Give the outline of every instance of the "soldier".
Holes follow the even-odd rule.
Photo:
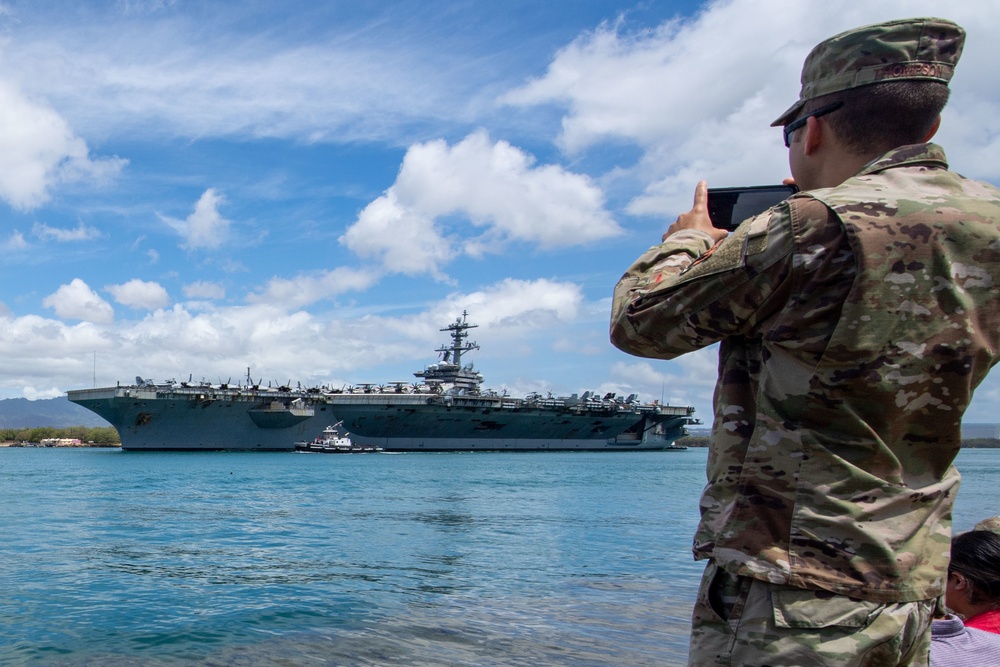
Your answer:
[[[612,343],[632,355],[668,359],[719,342],[719,376],[715,394],[714,423],[694,555],[708,561],[694,609],[690,665],[926,665],[931,619],[947,576],[951,510],[960,477],[952,464],[960,445],[960,421],[974,391],[1000,355],[1000,190],[949,172],[943,150],[932,142],[964,40],[964,30],[946,19],[911,19],[858,28],[830,38],[813,49],[803,66],[800,98],[772,124],[783,126],[792,175],[802,192],[743,224],[732,234],[713,228],[707,214],[705,182],[697,185],[693,210],[678,217],[657,244],[632,264],[615,289],[611,327]]]

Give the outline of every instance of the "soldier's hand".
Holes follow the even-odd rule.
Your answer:
[[[729,234],[726,230],[715,228],[712,223],[708,213],[708,206],[707,181],[701,180],[696,187],[693,206],[691,210],[678,216],[677,220],[670,226],[661,239],[665,241],[667,237],[676,232],[687,229],[696,229],[708,233],[716,242],[724,238]]]

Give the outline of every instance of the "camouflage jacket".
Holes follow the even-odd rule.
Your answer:
[[[720,342],[712,440],[694,550],[696,558],[714,558],[726,571],[779,583],[885,602],[929,599],[942,593],[949,553],[950,515],[960,477],[952,465],[960,443],[960,422],[974,389],[995,362],[1000,349],[1000,190],[949,172],[943,151],[933,143],[895,148],[838,187],[801,193],[744,224],[717,246],[703,231],[676,232],[637,260],[615,288],[611,338],[618,348],[636,355],[667,359]]]

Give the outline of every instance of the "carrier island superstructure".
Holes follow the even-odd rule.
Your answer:
[[[68,391],[69,400],[93,411],[117,429],[124,450],[293,450],[297,441],[308,440],[338,421],[354,443],[379,447],[388,452],[418,451],[563,450],[609,451],[670,449],[688,424],[697,423],[693,408],[638,402],[635,395],[620,399],[610,392],[602,397],[591,392],[564,397],[533,395],[517,398],[482,388],[483,376],[461,358],[479,346],[468,340],[468,330],[476,327],[463,315],[442,330],[450,333],[451,343],[438,349],[443,360],[413,374],[419,379],[413,383],[366,384],[338,389],[259,386],[248,377],[245,385],[175,382],[157,383],[137,377],[136,384]]]

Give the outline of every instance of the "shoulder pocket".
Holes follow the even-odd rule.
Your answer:
[[[708,252],[697,259],[679,274],[677,283],[684,283],[704,277],[735,270],[745,266],[747,257],[762,252],[767,248],[769,227],[772,212],[768,211],[758,216],[754,219],[743,224],[728,237],[716,245]]]

